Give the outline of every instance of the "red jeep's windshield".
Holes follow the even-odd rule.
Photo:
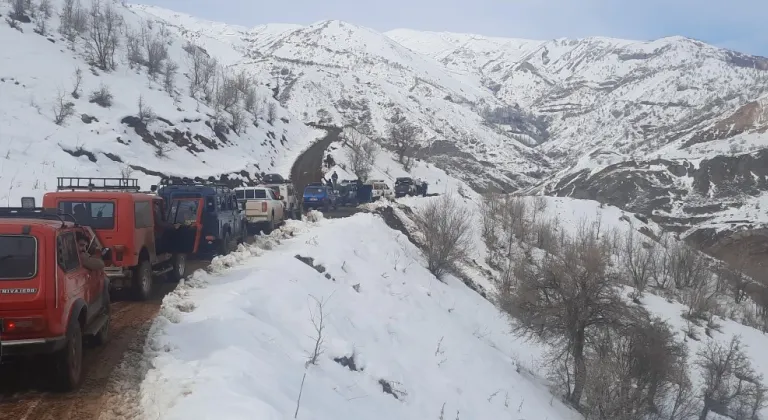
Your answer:
[[[37,270],[37,241],[34,237],[26,235],[0,235],[0,280],[25,280],[35,277]]]
[[[85,202],[79,201],[60,201],[58,207],[61,212],[73,215],[78,223],[84,226],[89,226],[95,229],[109,230],[115,228],[115,221],[114,214],[115,206],[113,202],[107,201],[100,202],[92,201]]]

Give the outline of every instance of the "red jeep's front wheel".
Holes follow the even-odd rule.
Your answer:
[[[143,301],[149,299],[152,289],[153,283],[151,263],[147,260],[143,260],[138,265],[134,274],[133,283],[133,289],[136,299]]]

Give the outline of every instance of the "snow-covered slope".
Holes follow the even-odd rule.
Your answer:
[[[198,271],[189,282],[165,299],[162,315],[155,324],[149,346],[152,366],[141,388],[146,418],[179,419],[210,419],[293,418],[298,405],[298,419],[419,419],[442,418],[522,418],[560,420],[581,418],[549,393],[535,372],[540,349],[507,335],[508,323],[492,304],[453,278],[442,284],[421,265],[417,250],[404,235],[387,227],[377,215],[359,214],[347,219],[325,220],[313,223],[291,221],[262,244],[266,251],[255,246],[213,261],[213,275]],[[320,321],[323,327],[316,364],[305,365],[314,353]]]
[[[18,205],[20,196],[40,196],[47,191],[56,190],[56,176],[115,177],[131,173],[145,189],[157,181],[157,174],[209,177],[228,173],[230,179],[252,179],[262,172],[280,172],[287,175],[294,159],[317,134],[276,103],[265,85],[266,78],[253,77],[254,91],[262,104],[260,114],[245,113],[245,128],[236,133],[227,124],[230,114],[220,113],[223,125],[214,130],[214,111],[204,101],[190,97],[190,60],[182,39],[169,32],[161,36],[163,25],[154,24],[150,32],[168,49],[168,60],[180,67],[167,77],[161,72],[153,78],[147,75],[147,66],[129,66],[127,50],[127,33],[139,33],[147,15],[110,1],[102,3],[102,7],[111,6],[120,25],[116,36],[115,69],[101,70],[93,61],[87,31],[73,36],[74,42],[69,42],[59,30],[63,1],[53,0],[50,20],[46,19],[45,32],[40,31],[44,13],[35,9],[30,23],[18,22],[16,30],[3,21],[0,25],[0,144],[0,205]],[[92,93],[103,86],[112,94],[111,106],[103,107],[90,101]],[[157,116],[139,121],[139,99]],[[71,115],[58,125],[54,122],[63,105],[71,110]],[[271,123],[266,121],[268,103],[275,103],[275,118]],[[4,1],[0,6],[0,15],[7,17],[11,13],[10,4]],[[89,2],[83,2],[83,8],[91,7]]]

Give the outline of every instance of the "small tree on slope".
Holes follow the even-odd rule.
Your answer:
[[[429,270],[439,279],[453,268],[455,263],[465,259],[473,246],[471,232],[471,215],[466,207],[449,195],[444,195],[437,199],[432,201],[417,211],[414,220],[424,237],[422,251],[426,259]]]

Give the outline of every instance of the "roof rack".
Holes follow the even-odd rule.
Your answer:
[[[217,182],[215,177],[211,176],[206,180],[200,177],[189,178],[187,177],[165,177],[161,178],[159,184],[164,186],[175,185],[198,186],[225,187],[229,188],[225,183]]]
[[[63,191],[67,190],[74,191],[78,190],[83,191],[108,191],[131,192],[139,192],[140,188],[138,184],[138,179],[132,178],[112,178],[90,177],[57,177],[57,191]]]
[[[73,215],[62,212],[55,208],[35,208],[13,207],[0,207],[0,218],[16,218],[33,219],[48,220],[61,221],[63,227],[65,223],[65,218],[69,218],[73,223],[77,224],[77,221]]]

